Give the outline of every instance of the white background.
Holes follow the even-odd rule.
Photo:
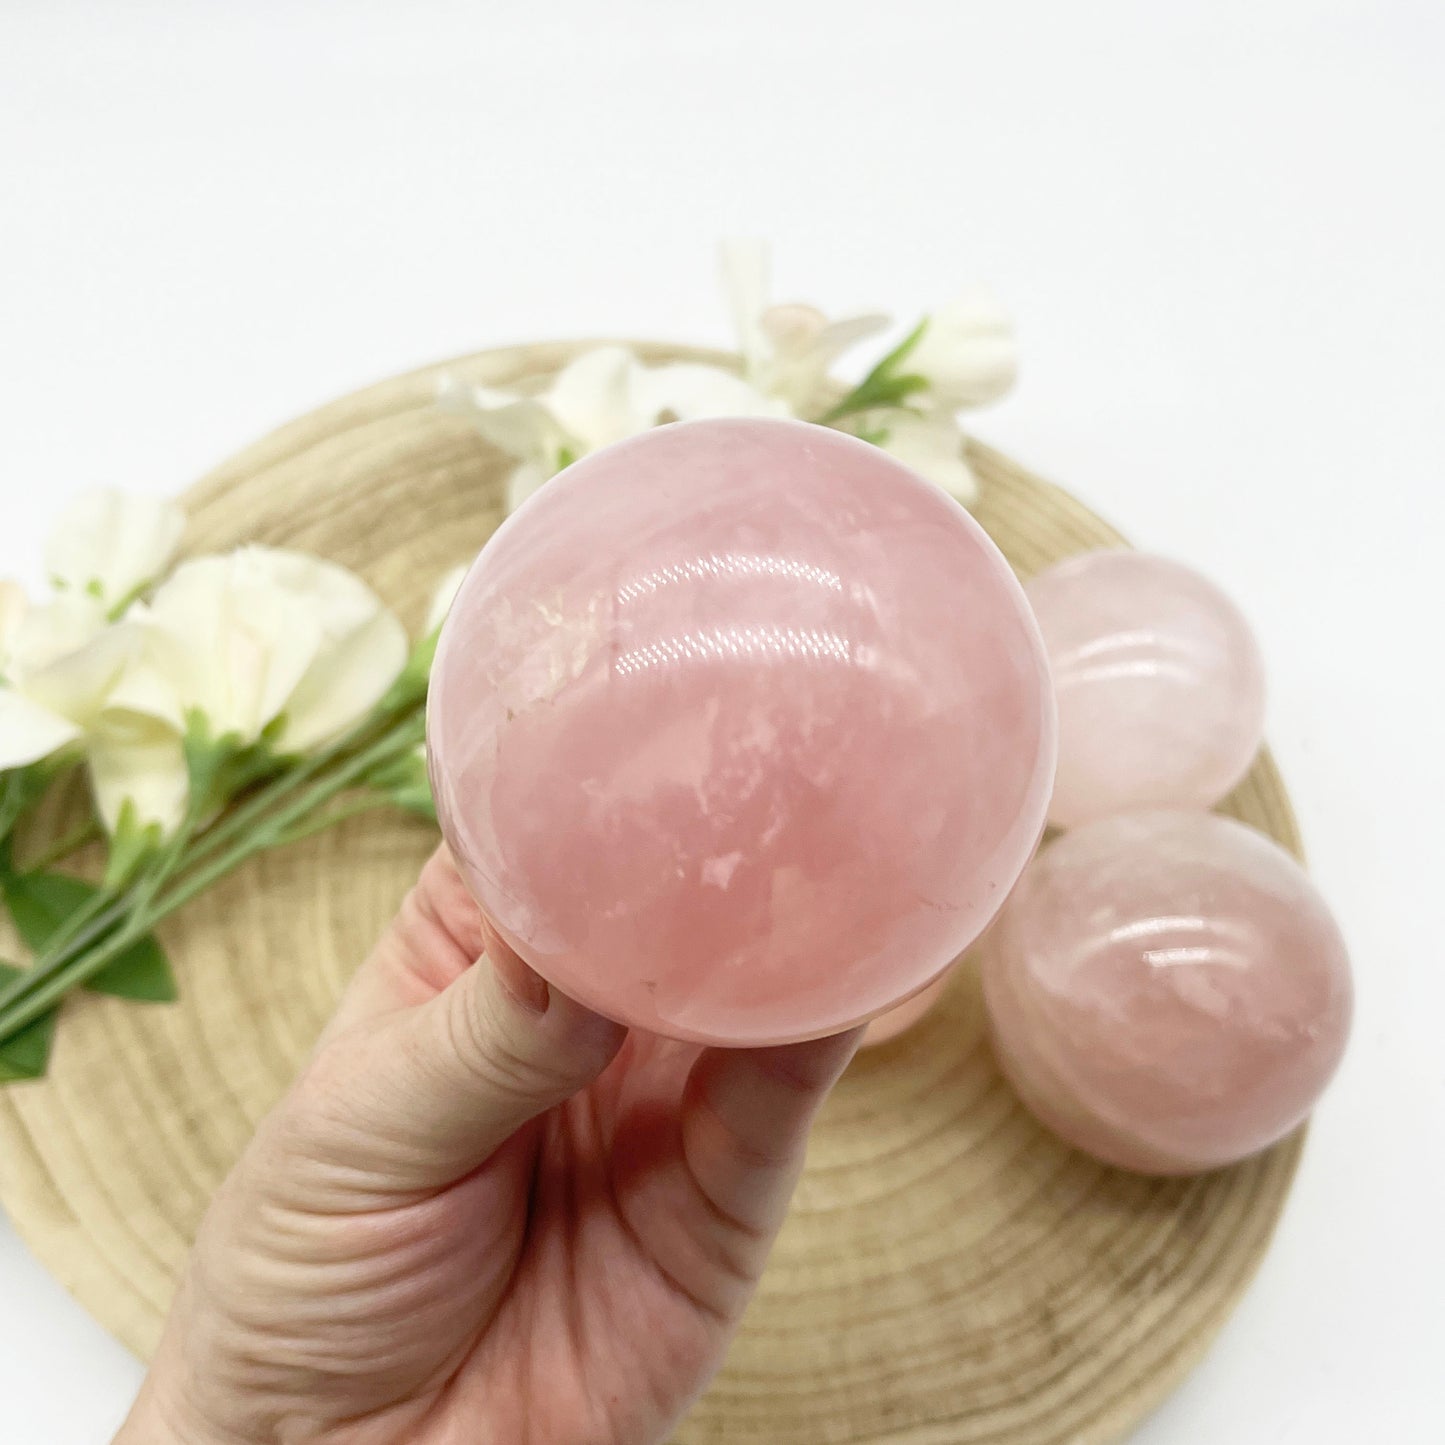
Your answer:
[[[1260,1279],[1198,1373],[1137,1437],[1148,1445],[1445,1440],[1445,995],[1440,944],[1445,475],[1445,16],[1435,0],[1346,3],[788,3],[776,0],[230,5],[0,0],[0,571],[32,577],[47,520],[69,493],[96,482],[171,491],[288,416],[389,373],[492,343],[585,332],[726,341],[712,249],[725,233],[772,237],[781,295],[911,315],[973,279],[991,283],[1017,310],[1026,360],[1020,388],[975,429],[1121,522],[1137,541],[1199,563],[1232,591],[1257,624],[1272,671],[1271,735],[1296,799],[1318,882],[1337,908],[1357,960],[1360,1008],[1350,1056],[1316,1123],[1292,1202]],[[0,1221],[0,1437],[59,1445],[108,1439],[140,1371],[64,1294]]]

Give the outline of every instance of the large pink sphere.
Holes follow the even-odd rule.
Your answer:
[[[548,484],[495,534],[464,581],[441,636],[431,684],[428,745],[443,832],[474,895],[508,943],[560,990],[621,1022],[682,1039],[743,1045],[818,1037],[872,1017],[930,982],[984,929],[1022,869],[1042,830],[1054,761],[1052,703],[1040,639],[1021,590],[1000,553],[964,509],[876,448],[832,430],[794,422],[730,419],[666,426],[586,457]]]
[[[1344,942],[1323,900],[1295,860],[1270,840],[1239,823],[1207,813],[1148,812],[1096,822],[1057,838],[1029,866],[985,943],[982,971],[985,1001],[1001,1065],[1027,1106],[1066,1141],[1112,1164],[1149,1173],[1194,1173],[1239,1160],[1278,1140],[1306,1117],[1339,1063],[1351,1021],[1352,983]]]
[[[1152,807],[1209,808],[1233,788],[1247,771],[1261,743],[1265,697],[1263,664],[1250,628],[1230,600],[1210,580],[1171,560],[1127,550],[1105,550],[1070,558],[1035,577],[1026,589],[1045,640],[1058,703],[1059,758],[1049,821],[1063,828],[1119,812]]]
[[[861,1042],[861,1047],[867,1049],[891,1042],[910,1030],[927,1016],[946,992],[950,974],[946,973],[911,998],[874,1018],[868,1025]]]

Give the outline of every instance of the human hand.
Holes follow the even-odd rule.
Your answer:
[[[460,1445],[642,1445],[663,1439],[710,1378],[757,1283],[799,1173],[811,1119],[854,1051],[861,1031],[800,1045],[752,1050],[703,1049],[626,1031],[552,990],[490,931],[443,849],[437,853],[354,982],[299,1080],[259,1130],[205,1217],[152,1369],[116,1445]]]

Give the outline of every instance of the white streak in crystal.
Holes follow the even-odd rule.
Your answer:
[[[616,593],[618,603],[623,605],[671,586],[687,582],[733,578],[766,576],[802,582],[837,592],[843,591],[842,577],[829,569],[786,557],[730,553],[716,553],[666,565],[627,582]]]
[[[1112,940],[1119,941],[1141,940],[1152,935],[1175,933],[1200,934],[1208,927],[1205,918],[1199,915],[1160,915],[1122,925],[1112,930],[1110,936]]]
[[[1169,966],[1196,963],[1230,961],[1225,958],[1218,957],[1214,948],[1207,946],[1180,946],[1168,948],[1145,950],[1142,956],[1152,966]]]
[[[764,660],[786,658],[847,663],[851,661],[849,640],[834,632],[815,629],[757,625],[706,629],[670,638],[662,638],[622,654],[615,663],[616,674],[625,675],[647,669],[693,661],[728,659],[758,658]]]

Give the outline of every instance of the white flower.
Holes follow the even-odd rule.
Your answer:
[[[0,687],[0,773],[28,766],[49,757],[80,737],[82,730],[70,720],[48,709],[12,687]]]
[[[189,790],[189,780],[180,736],[168,722],[121,706],[109,706],[101,712],[87,742],[87,762],[96,808],[108,832],[114,835],[126,803],[131,804],[135,822],[142,827],[157,825],[163,837],[173,832],[184,816]]]
[[[785,415],[787,409],[728,370],[699,363],[672,363],[650,368],[624,347],[608,346],[585,352],[563,367],[545,391],[532,397],[481,387],[468,387],[451,376],[443,379],[438,399],[446,409],[469,418],[485,438],[520,461],[509,481],[509,510],[514,510],[546,480],[583,455],[664,422],[722,415]]]
[[[113,709],[160,720],[180,736],[195,713],[202,715],[211,736],[244,747],[265,739],[277,754],[301,753],[331,740],[374,708],[404,666],[409,648],[403,627],[363,581],[342,567],[297,553],[250,545],[225,556],[204,557],[184,564],[158,589],[150,605],[139,605],[130,612],[144,632],[144,655],[121,679],[110,702]]]
[[[743,376],[761,392],[784,400],[794,414],[806,416],[824,408],[828,398],[827,371],[845,350],[886,328],[889,319],[881,315],[862,315],[832,322],[818,309],[801,303],[769,305],[769,248],[761,241],[733,241],[722,247],[723,285],[729,300],[743,360]]]
[[[128,626],[109,624],[103,606],[94,596],[61,593],[45,606],[29,609],[13,584],[7,584],[3,597],[0,640],[3,645],[5,685],[0,686],[0,771],[31,765],[82,739],[96,724],[133,651],[136,637]]]
[[[555,419],[538,398],[516,396],[484,387],[467,387],[450,376],[445,376],[438,387],[438,403],[446,410],[470,420],[487,441],[520,462],[508,478],[507,511],[513,511],[544,482],[563,468],[571,459],[568,442]]]
[[[62,515],[47,546],[45,556],[47,572],[57,590],[86,593],[100,600],[108,610],[117,608],[162,574],[174,556],[186,523],[182,510],[166,499],[98,489],[78,497]]]
[[[0,642],[8,635],[7,686],[0,686],[0,770],[41,762],[71,744],[84,744],[98,813],[112,832],[128,798],[140,823],[159,822],[167,832],[179,820],[186,796],[186,775],[176,732],[153,718],[132,716],[111,706],[115,691],[140,649],[141,636],[133,622],[109,623],[102,601],[87,593],[61,593],[45,606],[27,611],[22,594],[8,584],[0,588]]]
[[[437,583],[423,629],[422,637],[428,637],[439,630],[446,618],[469,568],[464,564],[449,570]]]
[[[643,410],[655,419],[652,424],[717,417],[744,416],[786,417],[792,413],[783,399],[768,396],[734,372],[707,363],[677,362],[641,370],[637,380],[638,396]]]
[[[562,368],[542,396],[542,404],[561,429],[574,456],[603,447],[652,427],[656,419],[638,385],[645,367],[632,352],[621,346],[607,346],[584,352]]]
[[[976,289],[962,295],[929,316],[920,339],[906,359],[906,370],[927,378],[933,400],[953,410],[983,405],[1000,397],[1011,388],[1017,374],[1018,348],[1011,317],[989,292]]]
[[[635,392],[640,362],[625,348],[612,346],[583,353],[563,368],[545,392],[533,398],[485,387],[468,387],[450,376],[443,378],[438,399],[446,409],[469,418],[488,441],[520,461],[509,482],[509,510],[513,510],[544,482],[581,455],[653,425],[653,418],[640,412]]]
[[[882,432],[876,443],[908,467],[948,492],[965,506],[972,506],[978,499],[977,482],[964,457],[964,437],[952,415],[944,411],[918,412],[900,409],[870,416],[870,422]]]

